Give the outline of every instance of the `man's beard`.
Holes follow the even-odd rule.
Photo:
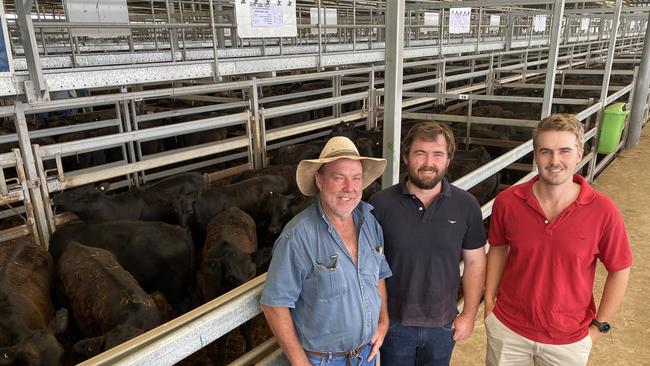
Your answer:
[[[436,175],[428,180],[423,180],[417,175],[417,171],[413,171],[409,169],[408,173],[409,181],[416,187],[423,190],[428,190],[432,189],[443,179],[446,174],[447,170],[445,167],[442,171],[438,171],[432,167],[424,167],[417,170],[419,171],[426,170],[432,170],[436,171]]]

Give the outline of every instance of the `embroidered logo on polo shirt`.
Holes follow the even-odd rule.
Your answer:
[[[448,221],[450,224],[454,224],[458,221],[451,220],[448,220]]]

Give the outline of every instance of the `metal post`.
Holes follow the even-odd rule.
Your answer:
[[[605,101],[606,97],[607,98],[609,82],[610,78],[613,61],[615,53],[615,48],[617,36],[615,31],[614,33],[610,35],[607,55],[601,91],[600,100]],[[622,8],[622,0],[616,0],[613,18],[612,21],[612,27],[616,28],[619,22]],[[603,104],[603,108],[605,107]]]
[[[46,81],[44,77],[38,52],[34,29],[31,17],[31,10],[33,6],[33,0],[16,0],[15,4],[17,15],[17,19],[23,42],[23,48],[28,67],[30,80],[25,81],[25,87],[26,93],[30,102],[35,101],[50,100]]]
[[[377,127],[376,110],[376,100],[375,77],[375,67],[373,64],[369,73],[368,103],[367,104],[368,111],[366,127],[367,130],[374,129]]]
[[[321,15],[322,13],[321,0],[318,0],[317,6],[318,6],[317,12],[318,20],[317,26],[318,36],[318,70],[322,72],[322,32]],[[326,14],[322,16],[324,17],[322,18],[326,18]]]
[[[639,145],[641,129],[643,124],[644,111],[648,97],[648,89],[650,85],[650,28],[650,13],[649,16],[645,33],[644,43],[640,67],[637,81],[635,85],[634,93],[635,93],[629,120],[629,132],[626,147],[633,148]]]
[[[23,159],[26,177],[27,185],[32,204],[35,219],[38,230],[38,236],[41,240],[41,244],[44,248],[48,248],[50,233],[50,229],[47,220],[45,211],[43,198],[40,189],[40,183],[37,172],[33,153],[30,142],[26,119],[22,102],[17,101],[14,108],[15,114],[15,125],[21,152]]]
[[[252,139],[254,143],[253,150],[253,169],[260,169],[266,166],[265,149],[262,143],[262,127],[260,119],[260,112],[257,85],[257,81],[255,77],[252,78],[251,93],[251,98],[250,100],[252,112],[252,119],[253,125],[250,132],[253,134]]]
[[[211,28],[213,44],[213,55],[214,59],[213,66],[213,81],[217,82],[220,80],[219,67],[218,61],[217,46],[217,38],[218,36],[218,45],[223,48],[224,42],[225,42],[222,28],[220,28],[220,32],[217,36],[214,22],[214,15],[213,0],[209,0],[209,9],[210,14]],[[218,11],[221,6],[218,6],[217,9]]]
[[[541,119],[549,115],[551,111],[555,80],[555,76],[558,56],[561,22],[563,15],[565,0],[555,0],[553,14],[553,18],[551,30],[551,36],[548,59],[543,104],[541,112]]]
[[[173,62],[176,62],[176,55],[177,39],[176,28],[169,28],[170,50]],[[172,18],[173,4],[170,4],[170,0],[165,0],[165,3],[168,23],[171,24],[172,22]]]
[[[218,48],[220,49],[224,49],[226,48],[225,41],[225,32],[224,28],[219,28],[217,31]],[[217,23],[223,23],[224,18],[223,15],[223,7],[222,5],[218,5],[216,6],[217,16]],[[210,4],[211,20],[213,17],[213,10],[212,5],[213,1],[211,0],[210,0]]]
[[[385,104],[383,142],[383,157],[387,159],[388,163],[382,178],[382,186],[386,188],[397,183],[399,179],[400,155],[402,101],[403,59],[404,25],[405,0],[393,0],[386,3],[385,23],[386,29],[384,33],[386,37],[385,60],[385,78],[384,85],[385,89],[384,104]]]

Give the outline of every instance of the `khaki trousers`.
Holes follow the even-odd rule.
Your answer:
[[[519,335],[508,328],[491,313],[485,320],[485,327],[487,335],[487,347],[486,366],[527,366],[533,361],[535,366],[586,366],[592,346],[592,341],[589,335],[578,342],[562,345],[547,344],[532,341]]]

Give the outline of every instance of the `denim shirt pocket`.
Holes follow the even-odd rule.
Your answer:
[[[317,260],[314,264],[317,286],[320,299],[326,300],[334,298],[345,294],[348,290],[346,279],[341,265],[336,258],[334,259],[335,256],[329,256],[331,257],[325,260]]]

